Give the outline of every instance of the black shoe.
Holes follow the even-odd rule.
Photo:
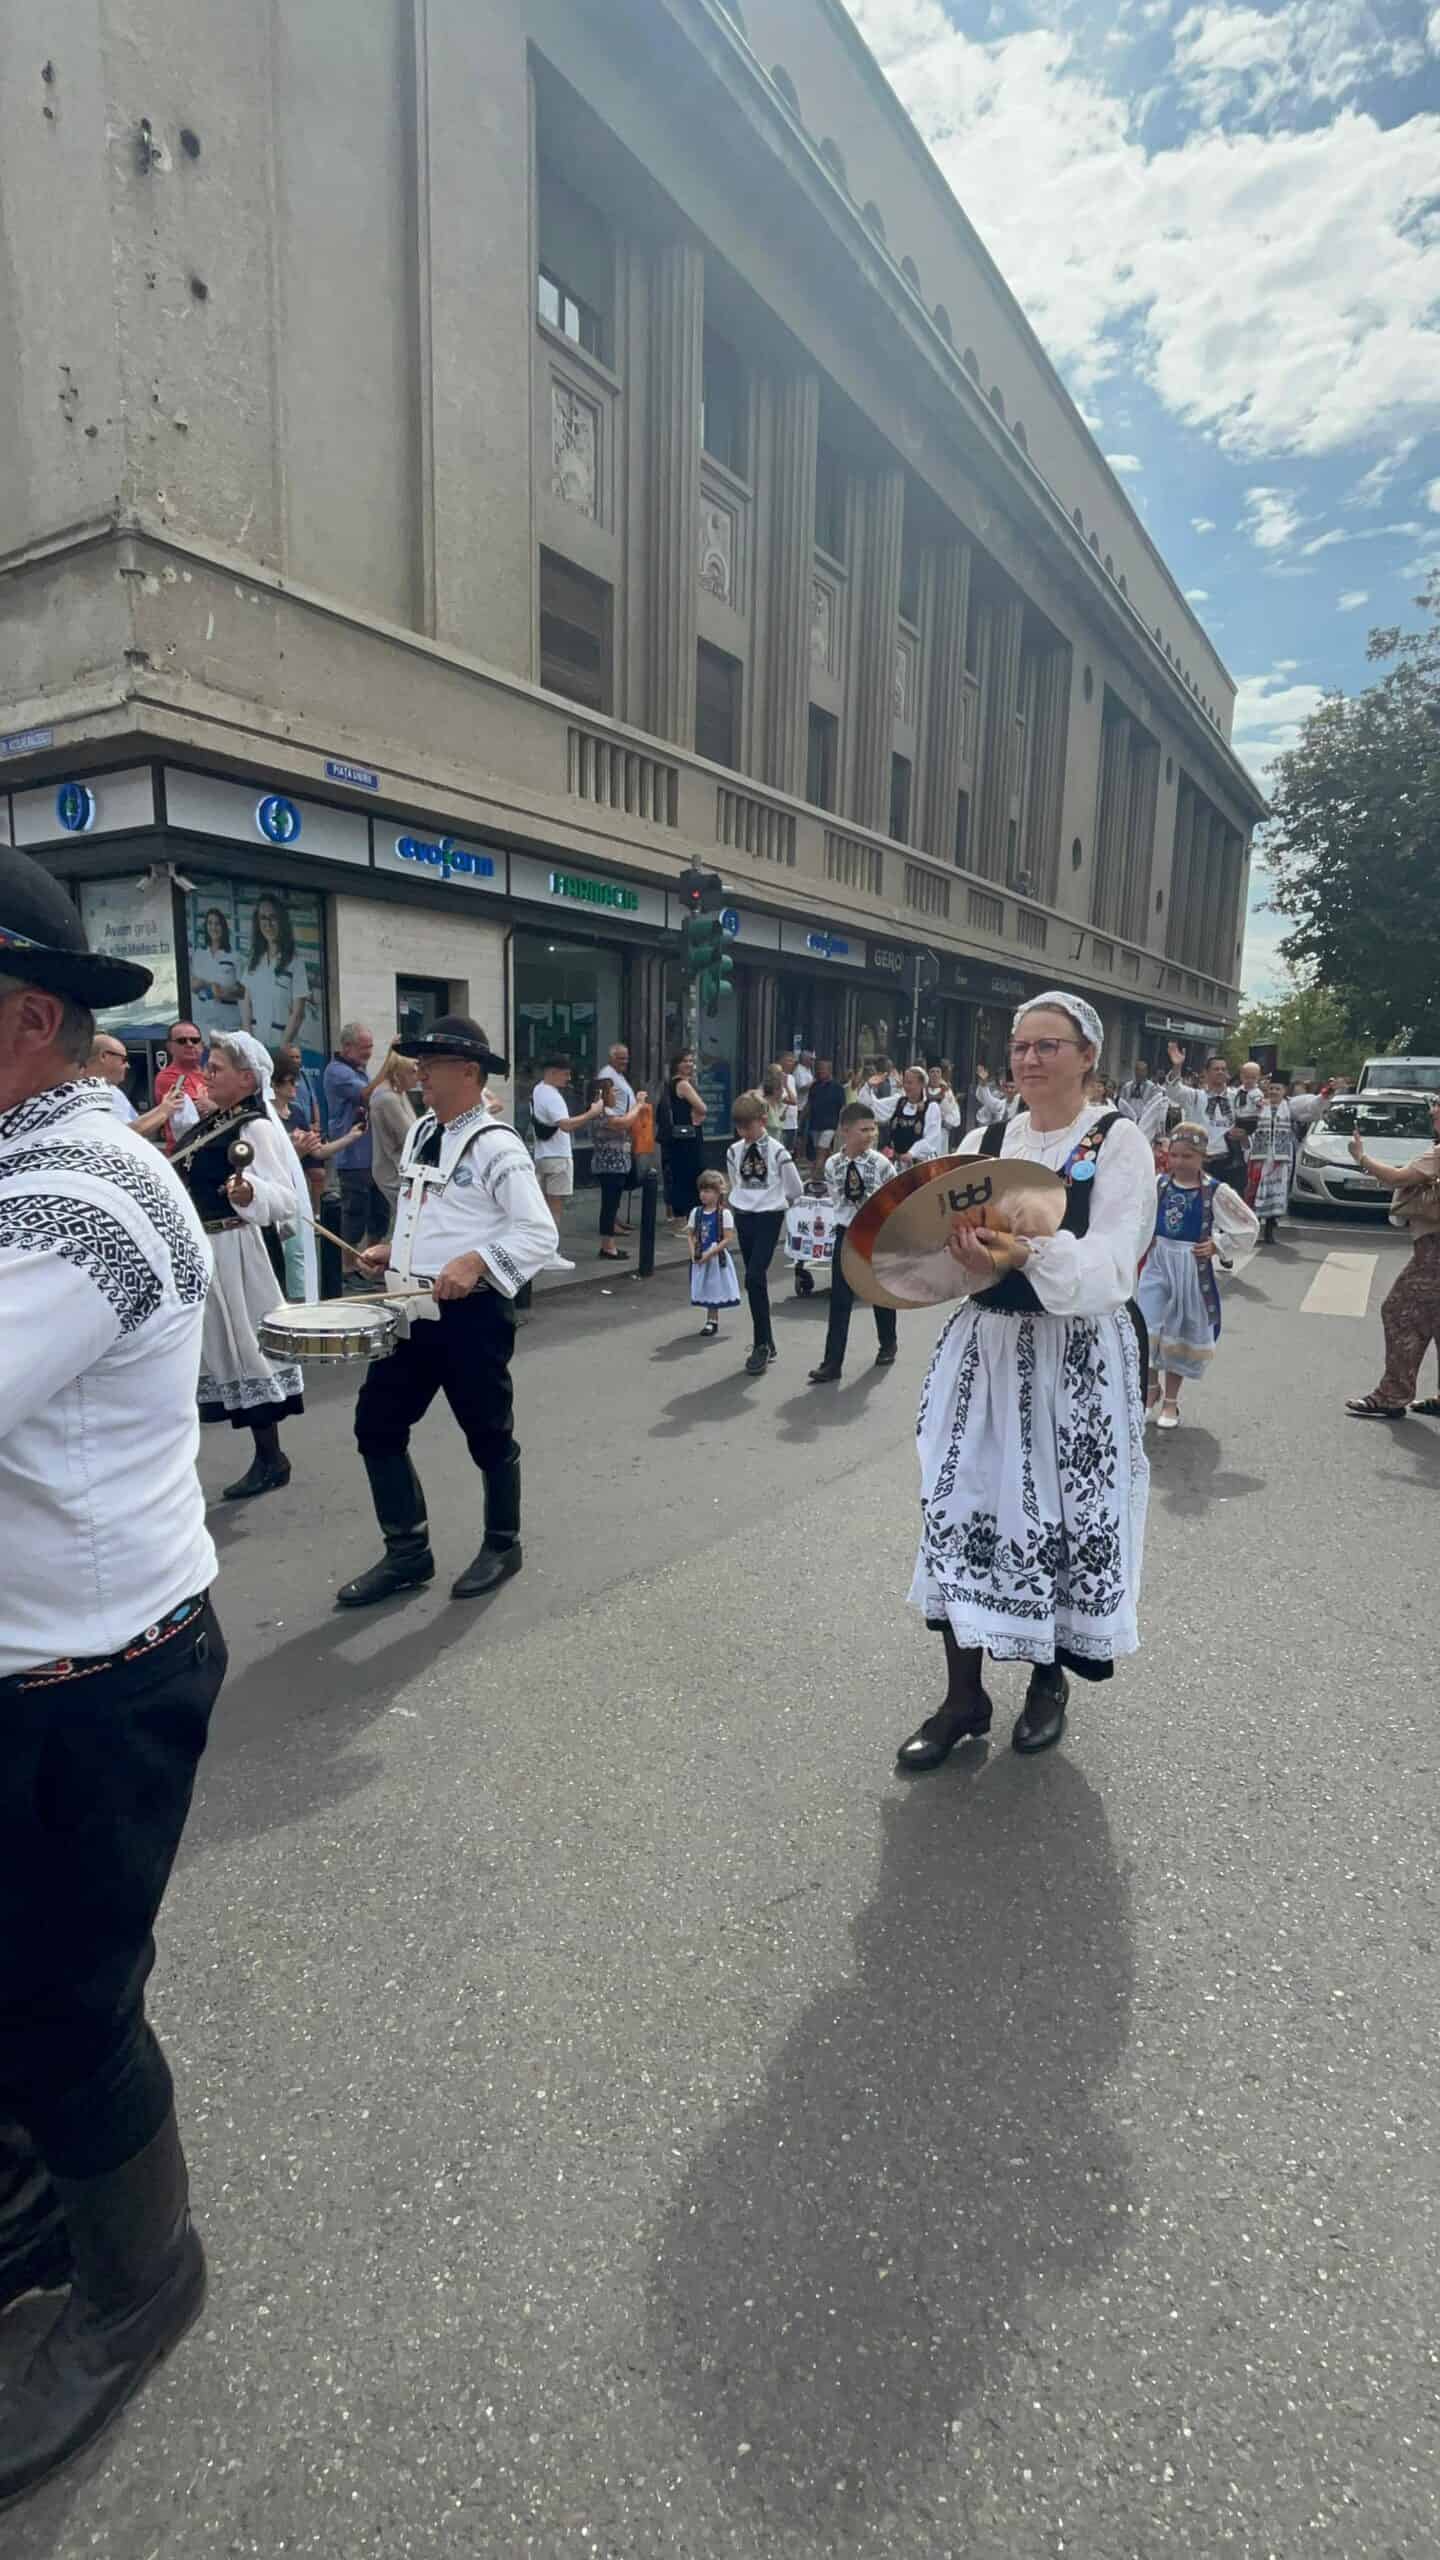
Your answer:
[[[244,1476],[223,1489],[223,1500],[230,1501],[250,1499],[288,1485],[291,1479],[291,1463],[284,1455],[276,1459],[264,1459],[257,1455]]]
[[[28,2135],[18,2126],[0,2120],[0,2312],[33,2291],[45,2291],[68,2284],[71,2273],[71,2251],[60,2198]]]
[[[383,1600],[401,1591],[426,1584],[433,1578],[435,1569],[433,1554],[424,1539],[417,1542],[398,1539],[377,1564],[343,1586],[336,1595],[336,1606],[342,1608],[360,1608]]]
[[[895,1364],[897,1356],[897,1345],[881,1345],[877,1352],[874,1367],[885,1368]]]
[[[701,1339],[713,1338],[717,1336],[719,1329],[717,1320],[709,1320],[702,1327]]]
[[[827,1384],[839,1382],[842,1376],[842,1368],[839,1363],[826,1360],[809,1373],[809,1384]]]
[[[56,2181],[74,2251],[74,2281],[66,2304],[0,2400],[0,2507],[34,2489],[98,2437],[197,2317],[205,2296],[205,2259],[189,2215],[185,2166],[172,2113],[140,2155],[99,2179]]]
[[[486,1595],[522,1569],[523,1551],[518,1543],[502,1549],[484,1545],[470,1564],[451,1586],[451,1597],[466,1598]]]
[[[992,1703],[982,1688],[966,1706],[957,1709],[944,1705],[933,1714],[897,1750],[896,1769],[903,1774],[922,1774],[939,1767],[960,1742],[989,1734],[992,1720]]]
[[[772,1338],[765,1347],[767,1365],[778,1361],[778,1349]]]
[[[766,1345],[755,1345],[745,1364],[745,1373],[751,1376],[758,1376],[764,1374],[768,1367],[771,1355]]]
[[[1054,1747],[1060,1740],[1065,1729],[1069,1690],[1068,1680],[1064,1673],[1047,1669],[1033,1670],[1023,1709],[1012,1731],[1012,1747],[1017,1753],[1032,1754]]]
[[[617,1247],[612,1250],[607,1250],[602,1246],[599,1250],[597,1258],[614,1261],[623,1261],[629,1258],[628,1249]]]

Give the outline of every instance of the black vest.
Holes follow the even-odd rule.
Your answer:
[[[1023,1271],[1007,1271],[993,1287],[973,1295],[972,1304],[1012,1312],[1043,1312],[1042,1303]],[[1082,1238],[1088,1231],[1093,1177],[1076,1182],[1066,1170],[1066,1206],[1059,1230]],[[1071,1165],[1084,1160],[1092,1166],[1107,1135],[1122,1115],[1113,1111],[1097,1121],[1072,1153]],[[984,1132],[979,1154],[997,1159],[1001,1155],[1006,1123],[993,1121]]]

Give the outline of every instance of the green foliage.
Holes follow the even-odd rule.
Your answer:
[[[1382,678],[1355,697],[1329,695],[1305,723],[1298,745],[1278,759],[1271,791],[1274,812],[1263,849],[1274,878],[1273,904],[1293,922],[1280,950],[1300,981],[1332,992],[1342,1009],[1347,1029],[1365,1047],[1440,1048],[1440,611],[1440,573],[1418,601],[1431,618],[1427,627],[1409,634],[1392,627],[1371,632],[1370,661],[1389,664]]]
[[[1241,1014],[1234,1036],[1226,1043],[1228,1055],[1244,1059],[1252,1045],[1275,1042],[1280,1066],[1303,1070],[1313,1065],[1327,1073],[1355,1074],[1366,1055],[1374,1054],[1377,1043],[1369,1037],[1355,1034],[1343,1000],[1325,986],[1294,986],[1280,998],[1248,1007]]]

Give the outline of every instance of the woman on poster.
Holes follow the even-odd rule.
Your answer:
[[[1134,1123],[1085,1101],[1086,1078],[1100,1057],[1104,1026],[1085,998],[1054,989],[1026,1003],[1013,1018],[1011,1049],[1023,1106],[1016,1118],[969,1135],[963,1149],[1046,1165],[1065,1181],[1067,1198],[1059,1233],[1037,1238],[958,1227],[949,1248],[970,1280],[991,1282],[963,1300],[938,1340],[917,1421],[923,1526],[910,1599],[944,1640],[948,1677],[945,1701],[899,1749],[898,1768],[908,1774],[937,1768],[959,1741],[989,1732],[992,1709],[981,1678],[984,1655],[1031,1665],[1026,1700],[1011,1739],[1021,1753],[1043,1751],[1061,1739],[1069,1696],[1067,1672],[1098,1682],[1138,1646],[1137,1618],[1149,1473],[1144,1447],[1145,1362],[1133,1296],[1140,1257],[1154,1230],[1155,1180],[1152,1150]]]
[[[208,1035],[219,1035],[242,1029],[242,995],[239,963],[232,947],[230,921],[222,908],[213,904],[204,910],[200,923],[200,937],[190,955],[191,992],[196,1008],[196,1023]]]
[[[307,1013],[313,1004],[309,967],[297,954],[293,918],[284,900],[266,891],[257,900],[253,911],[251,945],[243,980],[243,1028],[269,1052],[295,1043],[303,1049],[317,1045],[303,1036]]]

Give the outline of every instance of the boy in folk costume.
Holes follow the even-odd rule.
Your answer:
[[[727,1161],[730,1199],[744,1270],[754,1332],[753,1349],[745,1365],[748,1375],[761,1375],[777,1357],[769,1300],[767,1274],[783,1226],[786,1209],[803,1195],[803,1182],[787,1148],[768,1134],[766,1104],[762,1095],[751,1093],[741,1096],[735,1107],[736,1141],[729,1147]]]
[[[734,1220],[726,1204],[728,1185],[724,1174],[710,1168],[701,1174],[697,1186],[698,1204],[689,1219],[691,1259],[690,1302],[707,1310],[701,1338],[715,1338],[719,1329],[719,1309],[740,1304],[740,1293],[733,1255],[736,1238]]]
[[[842,1373],[854,1296],[843,1267],[842,1249],[846,1230],[865,1201],[900,1168],[878,1148],[879,1130],[872,1111],[858,1101],[842,1111],[839,1130],[840,1147],[827,1161],[823,1172],[836,1230],[831,1269],[831,1295],[825,1347],[821,1364],[808,1374],[811,1385],[838,1383]],[[874,1310],[878,1343],[876,1367],[892,1366],[896,1357],[896,1311],[878,1306]],[[938,1139],[930,1152],[941,1152]]]
[[[1180,1125],[1170,1136],[1168,1168],[1157,1180],[1155,1230],[1135,1294],[1149,1333],[1150,1365],[1146,1414],[1158,1411],[1158,1427],[1166,1431],[1178,1427],[1181,1382],[1204,1375],[1222,1330],[1216,1270],[1241,1270],[1254,1251],[1259,1231],[1256,1217],[1234,1188],[1205,1172],[1206,1130],[1201,1124]]]
[[[1248,1149],[1251,1204],[1260,1222],[1261,1241],[1266,1245],[1275,1243],[1277,1219],[1287,1212],[1294,1167],[1294,1128],[1284,1085],[1273,1077],[1264,1085],[1264,1103],[1253,1126]]]

